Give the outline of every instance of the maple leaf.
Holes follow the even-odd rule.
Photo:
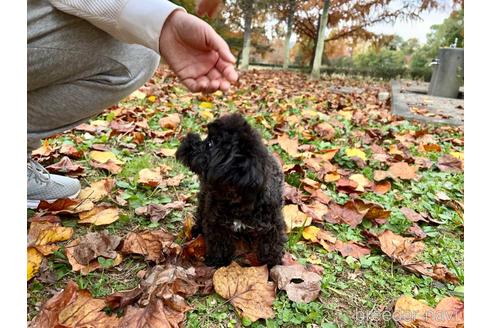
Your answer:
[[[293,157],[297,157],[299,156],[298,149],[299,146],[297,137],[294,139],[290,138],[287,134],[282,134],[284,135],[280,135],[277,139],[279,146],[291,156]]]
[[[274,317],[274,312],[272,308],[273,302],[275,298],[275,288],[272,282],[268,282],[268,270],[266,265],[259,267],[249,267],[243,268],[233,261],[228,267],[219,268],[213,275],[213,285],[217,293],[231,303],[239,313],[241,317],[245,317],[254,322],[261,318],[265,319]]]

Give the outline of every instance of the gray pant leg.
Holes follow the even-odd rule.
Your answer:
[[[142,85],[151,77],[159,62],[159,55],[153,51],[142,46],[122,43],[86,21],[59,11],[50,5],[47,0],[28,0],[28,42],[27,49],[28,67],[27,124],[28,152],[39,146],[39,140],[69,129],[96,115],[128,95]]]

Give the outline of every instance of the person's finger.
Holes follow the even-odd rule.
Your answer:
[[[222,78],[222,74],[214,67],[208,72],[207,76],[211,81],[214,80],[220,80],[218,79]]]
[[[226,80],[221,80],[220,83],[220,90],[224,91],[224,92],[228,91],[230,87],[230,83]]]
[[[220,86],[220,80],[212,80],[209,85],[207,92],[210,93],[214,92],[218,90]]]
[[[209,86],[210,82],[210,80],[205,76],[201,76],[196,80],[198,88],[198,91],[206,91]]]
[[[198,86],[196,80],[191,78],[188,78],[181,81],[186,88],[190,91],[194,93],[199,91]]]
[[[217,68],[222,74],[226,79],[233,83],[236,82],[239,76],[233,64],[224,61],[219,58],[216,65]]]
[[[231,52],[229,47],[223,38],[221,37],[214,31],[212,27],[211,26],[209,30],[208,28],[208,33],[206,34],[207,42],[208,46],[210,47],[218,52],[220,56],[220,58],[227,62],[231,63],[235,63],[236,59]]]

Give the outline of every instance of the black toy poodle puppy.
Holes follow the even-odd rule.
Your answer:
[[[197,134],[191,133],[186,136],[176,153],[176,158],[200,177],[200,191],[198,197],[198,207],[196,215],[196,223],[192,231],[194,235],[203,233],[206,245],[205,263],[210,266],[224,266],[230,264],[235,252],[235,240],[240,239],[246,240],[253,245],[258,261],[271,267],[281,263],[284,243],[287,239],[282,211],[283,201],[283,187],[284,179],[282,169],[276,159],[269,153],[257,131],[252,128],[240,114],[224,115],[208,125],[208,136],[203,142]]]

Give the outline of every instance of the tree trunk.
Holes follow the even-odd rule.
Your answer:
[[[320,76],[320,69],[323,55],[325,28],[327,24],[328,18],[328,10],[330,6],[330,0],[324,0],[322,17],[319,25],[317,42],[316,45],[315,54],[311,76],[317,80]]]
[[[244,27],[243,46],[241,58],[241,62],[240,69],[247,70],[249,65],[249,58],[251,43],[252,18],[252,1],[245,1],[244,14]]]
[[[321,22],[322,13],[321,12],[318,16],[316,28],[316,33],[313,42],[312,52],[309,64],[310,71],[313,67],[316,50],[317,40],[318,40],[319,30]]]
[[[287,22],[287,33],[285,37],[284,46],[284,52],[283,69],[288,69],[289,63],[290,48],[289,50],[290,43],[290,39],[292,34],[292,30],[294,18],[295,10],[295,0],[290,0],[289,5],[289,12]]]

